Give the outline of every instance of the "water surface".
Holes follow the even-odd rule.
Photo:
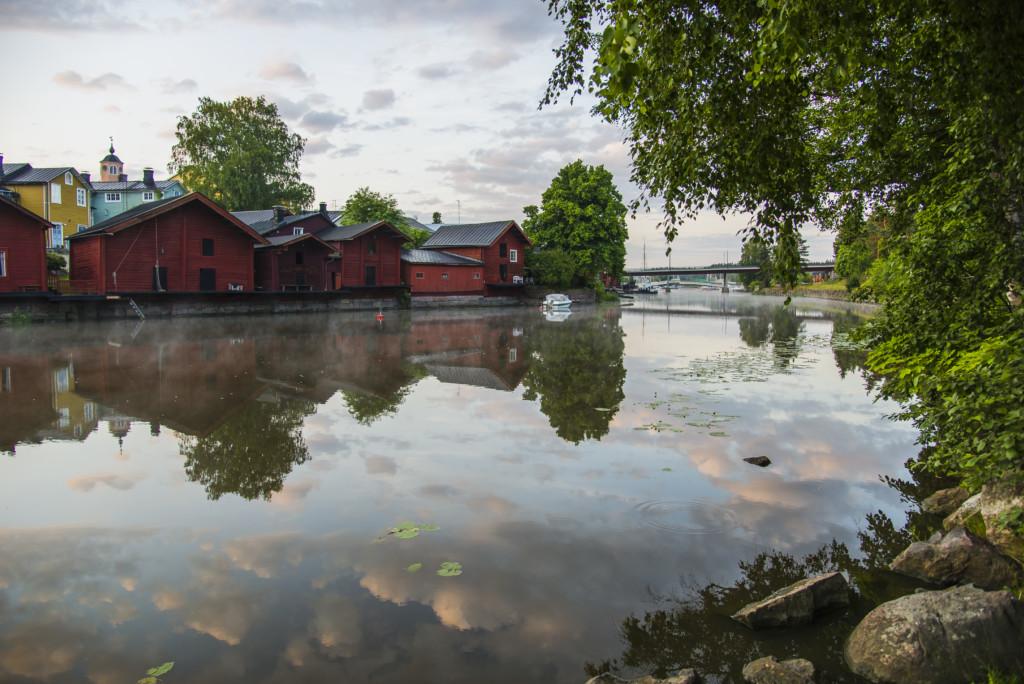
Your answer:
[[[905,475],[902,464],[915,453],[913,431],[884,419],[895,407],[873,402],[857,369],[860,355],[841,334],[858,318],[847,306],[701,292],[656,296],[627,308],[590,308],[551,322],[536,310],[390,313],[381,326],[368,314],[27,327],[0,332],[0,681],[131,683],[156,663],[177,662],[166,682],[580,682],[604,666],[628,675],[694,663],[722,681],[733,681],[747,658],[801,652],[836,680],[846,679],[837,652],[850,616],[827,617],[824,628],[755,636],[726,618],[733,605],[803,570],[864,562],[864,536],[905,521],[900,495],[879,477]],[[404,540],[388,531],[404,522],[436,527]],[[436,572],[443,562],[459,562],[463,574],[444,578]],[[741,459],[766,454],[774,464],[761,470]]]

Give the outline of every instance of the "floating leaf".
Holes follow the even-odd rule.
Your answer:
[[[726,437],[728,436],[726,432],[719,431],[715,431],[713,432],[709,432],[710,436],[719,437]]]
[[[158,677],[162,676],[171,670],[174,666],[174,662],[173,661],[169,662],[166,662],[159,666],[151,669],[147,670],[147,674],[153,676]]]
[[[153,676],[148,676],[141,679],[137,680],[137,684],[158,684],[158,679]]]
[[[663,467],[661,470],[664,472],[671,472],[672,470],[672,468],[668,467]]]
[[[437,571],[437,575],[444,577],[450,577],[462,575],[462,566],[460,563],[451,561],[446,561],[441,563],[440,569]]]
[[[415,573],[419,571],[423,567],[423,563],[419,562],[409,565],[405,570],[410,573]]]
[[[398,528],[393,531],[394,536],[400,539],[409,539],[417,537],[421,530],[417,527],[412,527],[410,528]]]
[[[436,531],[440,529],[438,525],[434,524],[425,524],[420,526],[420,530],[426,532]]]

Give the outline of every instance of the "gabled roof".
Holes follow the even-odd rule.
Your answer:
[[[192,192],[185,195],[144,203],[99,223],[84,231],[71,235],[66,239],[76,239],[96,235],[109,235],[138,224],[146,220],[193,202],[200,202],[254,239],[258,244],[265,244],[266,240],[257,232],[199,192]]]
[[[307,240],[312,240],[321,245],[326,249],[334,253],[334,251],[332,247],[312,233],[305,233],[301,235],[272,236],[265,239],[267,244],[258,245],[257,249],[288,246]]]
[[[425,249],[441,249],[453,247],[486,247],[492,244],[509,229],[513,228],[529,241],[516,222],[511,220],[484,223],[466,224],[445,224],[439,227],[421,247]]]
[[[407,215],[402,217],[408,227],[420,230],[427,230],[428,232],[432,232],[429,226],[420,222],[416,219]]]
[[[53,225],[48,221],[18,204],[0,195],[0,207],[8,207],[36,221],[44,228],[49,228]]]
[[[277,229],[322,215],[319,211],[308,212],[287,215],[279,222],[274,222],[274,209],[266,209],[262,210],[248,210],[232,212],[234,216],[262,235],[272,232]],[[333,213],[338,214],[339,212],[329,212],[325,219],[332,224],[336,219],[330,215]]]
[[[402,250],[401,261],[412,264],[435,265],[468,266],[479,266],[484,264],[479,260],[438,250],[413,249],[411,250]]]
[[[404,234],[387,221],[375,221],[343,226],[337,226],[319,231],[316,235],[323,240],[328,241],[342,241],[354,239],[373,230],[383,227],[405,238]]]
[[[90,184],[93,190],[98,192],[109,191],[143,191],[156,189],[162,191],[174,185],[181,185],[179,180],[156,180],[153,186],[146,185],[142,180],[128,181],[91,181]]]
[[[38,184],[45,183],[60,175],[70,171],[78,176],[77,171],[72,167],[57,167],[35,168],[25,163],[17,164],[3,164],[3,174],[0,182],[7,184]]]

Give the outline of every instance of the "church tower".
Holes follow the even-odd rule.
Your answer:
[[[124,180],[123,173],[123,163],[116,155],[111,137],[110,142],[109,154],[100,161],[100,180],[103,182],[114,182]]]

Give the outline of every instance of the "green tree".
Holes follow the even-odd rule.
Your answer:
[[[753,273],[742,273],[739,277],[744,286],[749,289],[753,287],[763,288],[771,286],[772,274],[772,252],[769,244],[758,236],[753,236],[744,241],[740,261],[740,265],[758,266],[760,271]]]
[[[665,202],[665,232],[672,238],[680,221],[705,209],[752,214],[750,231],[772,244],[779,281],[795,285],[799,258],[798,226],[813,223],[834,229],[882,211],[891,223],[884,259],[874,296],[884,304],[883,313],[868,324],[869,367],[881,375],[880,393],[901,401],[925,443],[936,447],[924,462],[929,468],[964,478],[972,487],[993,478],[1024,478],[1019,454],[1024,452],[1024,383],[1024,311],[1007,292],[1024,282],[1024,93],[1019,86],[1024,64],[1024,4],[990,0],[967,3],[897,0],[775,1],[643,2],[636,0],[550,0],[549,10],[564,24],[565,36],[544,102],[551,103],[563,92],[591,91],[597,98],[596,113],[626,129],[635,181],[644,191],[636,207],[657,196]]]
[[[561,249],[535,249],[528,253],[526,259],[526,265],[533,279],[539,284],[560,289],[572,287],[576,268],[576,261],[569,253]]]
[[[434,224],[438,224],[442,223],[442,216],[440,212],[433,212],[432,217],[432,223]]]
[[[298,167],[306,141],[297,134],[291,133],[280,117],[276,105],[261,98],[240,97],[228,102],[220,102],[206,97],[200,98],[198,107],[192,114],[178,117],[175,143],[169,168],[189,189],[203,193],[230,211],[264,208],[280,204],[297,211],[311,204],[315,195],[312,186],[302,182]]]
[[[602,274],[621,277],[625,263],[625,242],[628,236],[625,219],[627,210],[615,185],[612,174],[602,166],[589,166],[578,160],[561,169],[543,194],[540,208],[529,206],[523,209],[527,217],[522,226],[538,251],[561,250],[573,258],[575,266],[572,276],[576,282],[592,286]]]
[[[407,235],[408,241],[405,245],[406,248],[417,247],[423,244],[430,236],[429,231],[412,227],[408,224],[393,195],[376,192],[367,187],[360,187],[346,201],[342,208],[342,223],[351,224],[379,221],[386,221]]]

